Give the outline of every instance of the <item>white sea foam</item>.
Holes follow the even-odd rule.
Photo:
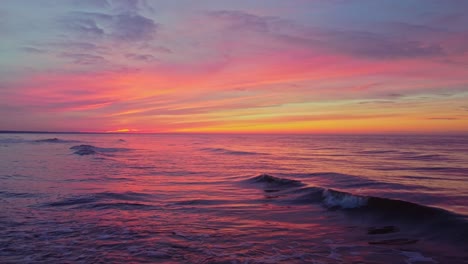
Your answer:
[[[366,205],[368,200],[366,197],[360,196],[329,190],[324,190],[323,193],[323,203],[326,207],[330,207],[331,208],[336,207],[348,209],[353,208],[358,208]]]

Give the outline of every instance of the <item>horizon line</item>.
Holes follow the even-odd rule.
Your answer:
[[[208,135],[403,135],[409,135],[413,136],[422,135],[420,136],[434,135],[467,136],[467,132],[463,131],[455,132],[410,132],[406,131],[390,132],[134,132],[122,132],[112,131],[108,132],[104,131],[42,131],[20,130],[0,130],[0,134],[117,134],[122,135],[129,134],[133,135],[144,134],[165,134]]]

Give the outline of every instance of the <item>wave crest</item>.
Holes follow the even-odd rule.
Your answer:
[[[301,181],[277,177],[266,174],[262,174],[260,175],[252,178],[248,180],[248,182],[255,183],[259,183],[264,184],[269,186],[282,187],[295,187],[304,186],[305,184],[301,182]]]
[[[283,195],[277,196],[284,200],[285,199],[294,203],[320,203],[325,207],[331,209],[359,209],[364,212],[382,215],[389,217],[403,217],[409,219],[433,218],[460,220],[464,217],[440,208],[428,206],[407,201],[382,197],[358,195],[351,193],[318,186],[308,186],[301,181],[277,177],[266,174],[263,174],[246,180],[248,183],[255,184],[261,183],[265,192],[269,192],[271,187],[277,187]]]
[[[71,150],[75,150],[74,154],[80,155],[81,156],[86,155],[103,154],[107,153],[116,152],[129,151],[129,149],[125,148],[104,148],[98,147],[91,145],[87,145],[81,144],[83,145],[79,145],[70,147]]]
[[[325,189],[322,193],[323,198],[322,202],[326,207],[331,208],[345,208],[343,209],[359,208],[367,205],[368,198],[363,196],[355,195],[349,193],[337,191],[330,189]]]

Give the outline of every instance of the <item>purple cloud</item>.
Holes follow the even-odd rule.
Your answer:
[[[151,62],[157,60],[153,55],[149,54],[142,54],[128,53],[130,54],[126,54],[126,58],[138,61]]]
[[[327,43],[338,52],[345,52],[354,55],[380,59],[406,58],[417,57],[439,56],[444,54],[442,47],[436,44],[424,43],[419,41],[403,40],[388,38],[382,35],[366,32],[332,32],[327,34],[328,36]]]
[[[164,46],[153,46],[152,44],[148,43],[144,43],[137,48],[142,49],[143,49],[147,50],[151,52],[158,53],[162,53],[169,54],[174,52],[170,49]]]
[[[221,10],[219,11],[214,11],[208,12],[208,16],[214,19],[225,22],[227,23],[229,28],[234,29],[243,29],[265,32],[269,31],[270,23],[273,18],[269,17],[264,17],[251,14],[239,11],[233,11]]]
[[[93,9],[107,9],[111,7],[108,1],[106,0],[72,0],[72,4],[78,7],[88,8]]]
[[[127,11],[135,12],[139,11],[140,0],[112,0],[112,3],[113,7],[120,9],[122,11]]]
[[[91,12],[73,12],[61,20],[62,24],[66,29],[78,34],[80,36],[88,37],[92,39],[107,37],[110,38],[128,42],[141,41],[149,40],[153,38],[158,28],[158,24],[153,21],[153,20],[140,15],[138,13],[132,12],[121,13],[116,15],[111,15],[103,13]]]
[[[88,37],[92,39],[97,38],[103,37],[105,33],[104,29],[100,27],[93,17],[88,14],[79,14],[77,15],[75,14],[70,17],[68,17],[61,19],[61,23],[66,30],[69,30],[82,36]]]
[[[113,17],[113,21],[111,35],[116,38],[127,41],[135,41],[148,40],[153,38],[158,26],[153,20],[137,14],[127,13],[123,13]]]
[[[71,59],[73,63],[83,65],[102,64],[107,62],[107,60],[102,56],[95,55],[82,53],[71,53],[65,52],[60,54],[60,57]]]
[[[60,42],[50,42],[43,45],[50,46],[61,49],[72,50],[80,51],[80,52],[84,51],[89,52],[89,51],[100,52],[104,52],[107,50],[104,46],[100,46],[96,44],[90,42],[78,41],[64,41]]]
[[[148,11],[152,12],[154,11],[152,6],[145,0],[111,0],[112,6],[114,9],[120,12],[134,12],[136,13],[144,11]]]
[[[443,56],[445,52],[441,44],[431,40],[422,39],[418,36],[413,38],[409,35],[404,37],[400,36],[394,32],[388,32],[374,33],[370,31],[342,30],[337,30],[330,28],[307,26],[301,25],[292,21],[269,16],[260,16],[239,11],[215,11],[207,13],[209,17],[224,25],[229,33],[235,36],[237,34],[240,38],[243,32],[249,31],[253,31],[257,33],[256,37],[263,37],[265,42],[271,41],[287,43],[287,44],[305,49],[315,50],[323,53],[327,51],[334,53],[340,53],[358,57],[378,59],[392,59]],[[427,35],[428,31],[432,32],[431,27],[419,26],[406,24],[402,24],[398,27],[403,27],[405,31],[413,31],[416,27],[421,34]],[[396,29],[399,33],[403,31]]]

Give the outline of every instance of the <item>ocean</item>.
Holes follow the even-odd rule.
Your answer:
[[[157,134],[0,134],[0,263],[401,263],[468,263],[468,136],[365,135],[250,135]]]

